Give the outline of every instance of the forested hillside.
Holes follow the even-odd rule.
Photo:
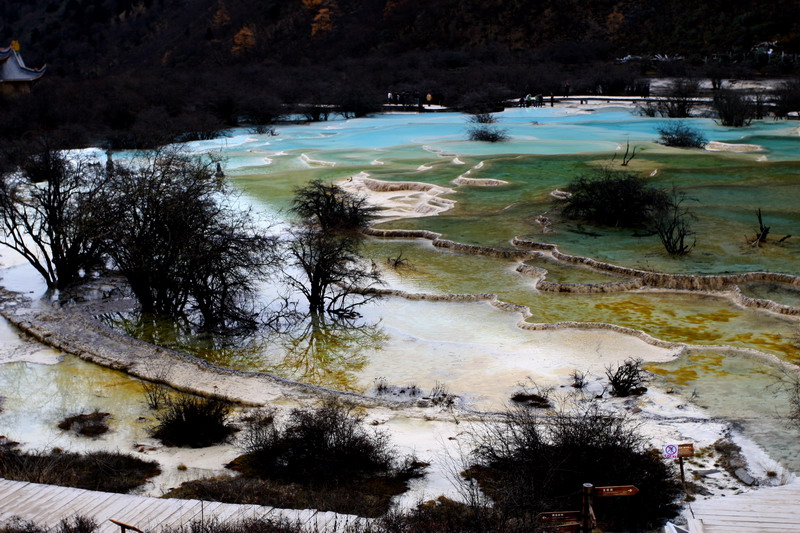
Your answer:
[[[61,145],[102,144],[111,148],[147,147],[175,140],[215,137],[228,126],[269,124],[288,116],[324,121],[331,103],[345,116],[360,116],[379,109],[387,93],[436,94],[437,102],[458,108],[497,107],[505,100],[527,94],[559,94],[567,86],[581,94],[640,94],[647,89],[647,76],[743,77],[796,75],[800,69],[800,1],[775,0],[771,2],[662,0],[457,0],[39,0],[5,0],[0,3],[0,47],[17,39],[28,66],[48,65],[47,72],[31,94],[0,100],[0,141],[17,141],[24,150],[31,147],[30,137]],[[625,63],[616,59],[631,55],[638,57]]]
[[[540,0],[527,2],[516,0],[206,0],[10,0],[0,3],[0,46],[15,38],[22,42],[29,64],[49,63],[57,74],[90,75],[161,66],[175,67],[237,63],[281,63],[306,64],[328,61],[332,58],[373,56],[389,58],[415,51],[468,51],[489,48],[520,55],[539,55],[562,63],[632,54],[680,54],[688,57],[747,52],[759,43],[777,41],[777,51],[800,52],[800,1],[786,0],[759,3],[739,0],[695,2],[688,0]]]

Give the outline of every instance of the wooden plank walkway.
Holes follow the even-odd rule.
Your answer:
[[[696,501],[690,505],[694,513],[695,522],[690,521],[690,533],[800,533],[800,480],[796,480],[792,483],[778,487],[767,487],[736,495]],[[692,515],[687,510],[686,515]]]
[[[15,516],[48,528],[56,527],[61,520],[79,514],[95,519],[99,525],[98,533],[117,533],[121,529],[108,520],[112,519],[137,527],[145,532],[158,531],[166,526],[179,527],[198,520],[232,521],[253,518],[283,518],[306,525],[312,530],[323,532],[342,531],[347,525],[364,519],[355,516],[309,510],[293,510],[253,505],[239,505],[193,500],[167,499],[101,492],[0,479],[0,525]]]

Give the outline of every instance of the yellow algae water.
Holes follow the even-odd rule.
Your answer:
[[[715,415],[734,422],[751,438],[760,444],[771,457],[791,469],[800,470],[800,449],[795,445],[796,435],[786,421],[790,406],[790,397],[786,375],[782,370],[760,358],[722,351],[692,350],[672,362],[647,365],[647,369],[656,375],[655,385],[673,391]]]
[[[122,373],[104,368],[71,356],[65,356],[62,362],[50,365],[21,362],[0,365],[0,390],[4,400],[0,414],[0,433],[33,448],[61,446],[71,449],[95,449],[109,443],[115,444],[121,449],[128,449],[136,440],[148,437],[148,428],[152,423],[152,413],[147,407],[141,382]],[[110,412],[109,426],[110,432],[96,439],[74,439],[72,435],[57,428],[58,423],[66,416],[95,411]]]
[[[557,294],[535,291],[532,280],[515,272],[515,261],[437,250],[424,241],[406,242],[394,240],[370,244],[368,249],[372,258],[377,261],[383,256],[392,257],[402,256],[408,259],[407,266],[391,271],[392,281],[408,291],[435,292],[444,294],[479,293],[488,292],[496,294],[503,301],[526,306],[533,312],[529,322],[602,322],[640,330],[660,339],[691,344],[730,345],[773,353],[789,361],[799,362],[797,339],[800,326],[796,320],[737,306],[725,297],[684,292],[644,291],[609,294]],[[556,277],[567,282],[599,282],[620,280],[598,273],[586,275],[584,269],[563,266]],[[530,263],[547,270],[549,262],[539,261]]]

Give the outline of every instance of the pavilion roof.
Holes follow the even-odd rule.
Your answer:
[[[40,78],[46,72],[46,65],[37,69],[30,68],[26,66],[19,53],[11,47],[5,48],[0,47],[0,83],[7,82],[31,82]]]

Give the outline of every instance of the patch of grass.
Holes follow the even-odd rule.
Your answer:
[[[402,397],[406,396],[411,397],[416,397],[422,394],[421,390],[417,385],[413,383],[404,386],[390,385],[384,376],[374,379],[374,390],[376,395],[381,396],[386,396],[391,395],[397,397]]]
[[[713,445],[714,450],[718,455],[718,460],[715,464],[727,471],[732,476],[736,477],[735,471],[740,468],[746,468],[747,464],[740,446],[735,443],[731,440],[729,435],[726,436],[716,441]]]
[[[237,429],[228,423],[231,412],[231,405],[219,400],[200,397],[187,394],[180,394],[165,401],[164,408],[156,414],[158,423],[153,430],[153,436],[169,446],[181,446],[197,448],[209,446],[223,442]]]
[[[100,451],[81,454],[56,450],[51,451],[25,452],[20,451],[17,443],[0,438],[0,477],[7,479],[118,493],[126,493],[143,484],[150,478],[160,473],[159,464],[153,461],[144,461],[127,454]]]
[[[356,515],[366,517],[379,517],[389,510],[392,497],[407,491],[408,476],[396,475],[377,476],[361,479],[355,479],[334,484],[322,481],[296,483],[279,480],[227,475],[186,482],[166,494],[164,498],[197,499],[242,504],[252,504],[297,509],[315,509]]]
[[[429,399],[432,405],[447,408],[452,408],[455,404],[457,397],[456,395],[450,393],[446,384],[442,382],[436,381],[427,398]]]
[[[57,424],[59,428],[66,431],[73,431],[80,435],[95,437],[104,434],[109,431],[108,421],[107,419],[111,417],[110,413],[95,410],[89,414],[83,413],[67,417]]]

